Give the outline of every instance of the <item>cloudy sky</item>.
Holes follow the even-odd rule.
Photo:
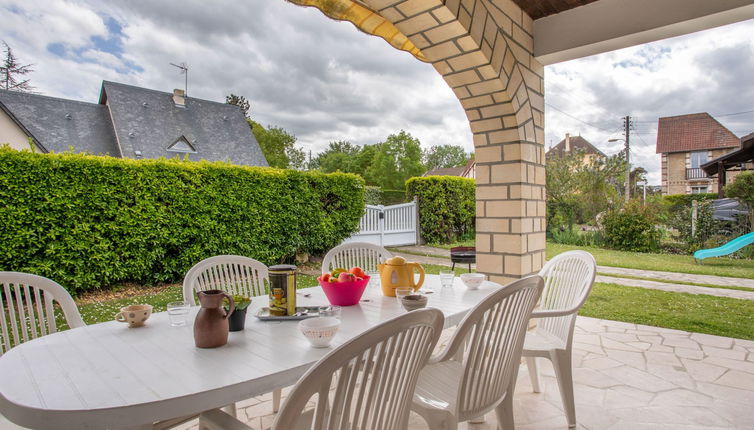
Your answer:
[[[220,101],[229,93],[244,95],[252,102],[251,116],[260,123],[280,126],[297,136],[300,146],[316,154],[332,140],[346,140],[363,145],[382,141],[389,134],[404,129],[420,139],[423,146],[454,144],[473,150],[468,123],[456,97],[432,67],[374,37],[359,33],[351,24],[329,20],[316,10],[299,7],[281,0],[154,1],[150,0],[109,1],[83,0],[0,0],[0,37],[10,45],[21,62],[35,64],[31,82],[41,94],[96,102],[102,80],[111,80],[166,91],[183,87],[183,77],[169,62],[189,64],[189,96]],[[622,138],[622,116],[631,115],[634,121],[632,158],[650,171],[650,183],[659,183],[659,159],[654,150],[658,117],[708,111],[738,136],[754,131],[754,20],[734,25],[555,65],[546,68],[546,146],[559,142],[567,132],[581,135],[610,155],[618,151],[623,142],[607,143],[608,138]]]

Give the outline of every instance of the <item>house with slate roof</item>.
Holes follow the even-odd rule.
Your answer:
[[[595,158],[606,158],[605,154],[581,136],[572,136],[568,133],[566,133],[565,138],[548,150],[545,155],[546,159],[561,158],[572,153],[579,153],[583,155],[582,164],[590,164]]]
[[[70,151],[137,159],[187,157],[191,160],[226,161],[239,165],[268,166],[267,162],[240,109],[234,105],[186,97],[181,89],[168,93],[104,80],[98,104],[25,93],[0,90],[0,143],[7,143],[15,149],[29,149],[29,138],[37,150],[44,153]]]
[[[709,193],[717,190],[718,177],[709,177],[702,167],[708,161],[720,157],[741,147],[741,140],[734,134],[706,112],[669,117],[659,118],[656,148],[656,153],[661,154],[661,182],[663,195],[678,194]],[[729,182],[735,175],[734,171],[728,178]]]

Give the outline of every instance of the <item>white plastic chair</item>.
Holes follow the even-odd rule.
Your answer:
[[[491,294],[470,311],[458,327],[445,350],[431,360],[421,373],[411,408],[425,419],[432,430],[458,429],[458,423],[474,419],[494,409],[501,429],[513,429],[513,419],[512,398],[521,357],[521,351],[531,313],[543,289],[543,279],[536,275],[513,282]]]
[[[259,261],[248,257],[232,255],[220,255],[207,258],[194,265],[186,274],[183,284],[183,294],[184,300],[189,302],[192,306],[196,305],[194,292],[216,289],[224,290],[232,295],[241,295],[250,297],[266,295],[265,284],[269,282],[268,267]],[[274,390],[273,395],[273,411],[278,412],[281,401],[281,390]],[[235,415],[235,406],[230,404],[229,408]]]
[[[314,429],[402,430],[408,426],[411,398],[420,372],[430,356],[443,328],[443,315],[439,310],[430,308],[410,312],[381,324],[342,345],[324,357],[302,377],[288,396],[272,427],[273,430]],[[250,428],[218,410],[203,413],[200,422],[200,430],[246,430]],[[316,405],[313,411],[303,412],[316,397]]]
[[[571,359],[573,335],[577,313],[586,300],[592,288],[596,273],[596,262],[590,253],[583,251],[569,251],[558,255],[546,263],[539,273],[546,281],[539,307],[531,316],[538,319],[536,330],[527,334],[523,351],[534,392],[541,392],[536,357],[543,357],[551,360],[557,379],[569,427],[576,427],[576,422]]]
[[[365,271],[377,271],[377,265],[392,257],[391,253],[381,246],[363,242],[352,242],[339,245],[331,249],[325,256],[322,263],[322,272],[323,274],[331,271],[336,268],[343,268],[348,269],[357,265]]]
[[[196,306],[194,292],[215,289],[221,289],[233,295],[238,294],[250,297],[265,295],[265,283],[269,282],[268,269],[266,265],[254,259],[248,257],[232,255],[220,255],[207,258],[194,265],[186,274],[183,284],[183,299]]]
[[[69,327],[74,328],[81,327],[85,325],[75,303],[69,293],[57,283],[47,278],[27,273],[2,271],[0,275],[0,355],[19,344],[57,331],[54,303],[57,302]],[[0,429],[7,430],[15,429],[22,430],[22,427],[17,426],[0,415]]]
[[[81,327],[85,325],[76,305],[71,296],[61,285],[47,278],[27,273],[2,271],[0,275],[0,291],[5,294],[0,294],[0,356],[14,346],[38,337],[57,332],[53,302],[58,302],[69,327],[74,328]]]

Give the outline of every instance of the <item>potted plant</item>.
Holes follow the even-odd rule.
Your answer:
[[[251,299],[245,296],[239,295],[233,295],[233,300],[235,304],[235,310],[228,319],[229,323],[229,331],[233,332],[236,331],[240,331],[244,329],[246,317],[247,309],[251,302]],[[225,311],[228,312],[228,308],[226,304]]]

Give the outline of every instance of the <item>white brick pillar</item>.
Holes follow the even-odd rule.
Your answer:
[[[544,262],[545,234],[544,105],[544,67],[533,58],[532,19],[510,0],[444,0],[363,0],[365,4],[391,22],[419,48],[454,91],[465,110],[473,132],[476,155],[477,207],[477,270],[489,274],[491,280],[503,283],[538,271]]]

